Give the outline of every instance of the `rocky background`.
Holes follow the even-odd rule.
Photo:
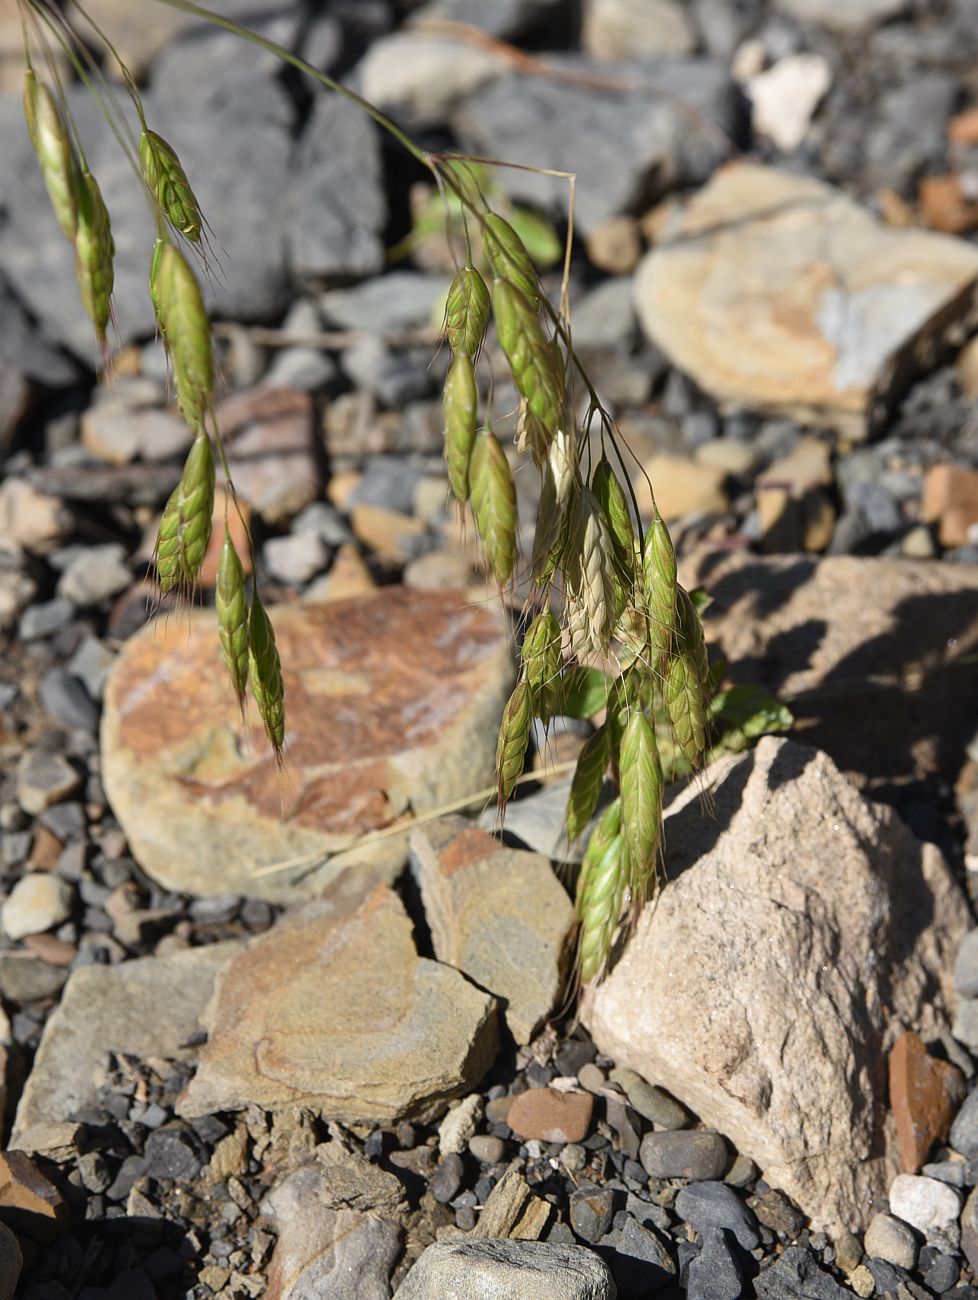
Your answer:
[[[546,781],[511,805],[502,842],[479,807],[341,852],[350,842],[490,784],[496,724],[512,675],[506,605],[487,585],[476,547],[450,508],[441,459],[439,313],[453,262],[423,172],[355,109],[314,89],[267,54],[146,0],[89,0],[88,9],[139,78],[150,124],[176,145],[210,222],[210,292],[226,389],[218,414],[252,526],[283,652],[291,721],[285,777],[228,700],[209,612],[170,611],[153,625],[152,538],[189,440],[171,401],[145,286],[152,224],[137,185],[95,105],[76,87],[69,99],[112,214],[118,252],[114,376],[104,381],[21,117],[21,27],[13,0],[0,0],[0,1068],[7,1144],[0,1158],[0,1298],[107,1300],[509,1297],[978,1297],[978,939],[970,911],[978,859],[978,10],[970,0],[226,0],[216,6],[362,91],[430,149],[461,150],[578,173],[571,293],[575,344],[655,489],[690,583],[707,587],[710,653],[787,703],[796,723],[673,797],[666,822],[668,886],[607,981],[568,1017],[571,847],[559,838],[566,787]],[[496,170],[492,192],[566,231],[566,183],[529,172]],[[590,724],[558,719],[534,763],[574,758]],[[532,489],[520,473],[526,539],[532,532]],[[210,601],[217,552],[204,565],[200,600]]]

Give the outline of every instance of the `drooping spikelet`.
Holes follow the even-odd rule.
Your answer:
[[[481,274],[473,266],[466,266],[458,271],[451,284],[446,304],[445,333],[454,356],[464,355],[475,361],[481,351],[486,335],[490,312],[490,298],[488,288]]]
[[[477,430],[478,391],[472,359],[468,353],[459,351],[456,355],[445,381],[443,400],[443,409],[446,464],[451,491],[459,502],[464,503],[469,497],[469,465]]]
[[[469,485],[473,514],[491,568],[499,585],[504,586],[511,576],[515,564],[517,511],[515,486],[503,448],[494,434],[487,430],[476,438],[469,464]]]
[[[243,711],[249,675],[249,612],[244,571],[228,529],[225,524],[223,547],[217,574],[215,602],[221,648],[234,690]]]
[[[206,415],[211,405],[214,382],[214,365],[210,325],[197,279],[181,251],[173,243],[165,243],[161,249],[156,279],[156,289],[159,300],[159,319],[173,369],[175,393],[181,412],[194,434],[203,432]]]
[[[146,127],[140,136],[139,157],[144,179],[167,221],[188,240],[195,243],[200,241],[202,222],[200,209],[185,172],[174,149],[161,136]]]
[[[572,780],[565,817],[565,823],[568,840],[573,842],[581,835],[597,809],[609,760],[609,738],[607,728],[601,725],[589,738],[580,753]]]
[[[608,649],[617,615],[616,606],[618,589],[616,585],[613,546],[609,527],[600,504],[589,490],[584,489],[579,496],[573,535],[574,564],[567,576],[568,594],[583,611],[589,648],[601,652]],[[588,653],[583,637],[575,647],[579,654]]]
[[[524,296],[534,312],[539,310],[541,303],[539,281],[531,259],[521,238],[509,223],[497,213],[490,213],[485,216],[482,232],[485,253],[494,277],[508,282]]]
[[[76,271],[82,303],[94,325],[99,343],[105,347],[106,332],[111,312],[111,298],[114,282],[114,261],[115,247],[109,215],[96,178],[85,168],[78,173],[76,187],[77,228],[75,237]]]
[[[540,440],[547,447],[561,425],[565,402],[563,361],[558,346],[545,334],[537,311],[524,294],[509,281],[496,278],[493,287],[493,305],[498,338],[511,370],[515,385],[541,428]]]
[[[613,547],[616,578],[623,591],[630,590],[633,579],[634,534],[629,506],[620,481],[607,458],[603,456],[592,477],[591,490],[600,505],[608,527]]]
[[[588,844],[578,880],[576,907],[579,923],[578,946],[578,969],[581,980],[586,983],[598,976],[605,966],[621,918],[628,873],[625,838],[621,828],[621,801],[617,798],[604,813]]]
[[[215,488],[215,465],[210,440],[203,434],[196,437],[186,459],[181,478],[164,508],[156,546],[156,564],[160,589],[165,594],[177,588],[187,589],[193,585],[205,554],[211,531]]]
[[[659,842],[662,815],[663,779],[654,729],[649,717],[639,709],[632,709],[622,734],[619,763],[622,811],[622,825],[626,841],[631,875],[630,884],[634,898],[644,900],[650,881],[654,875]]]
[[[643,557],[643,578],[645,603],[649,618],[649,633],[651,642],[653,666],[660,671],[671,651],[676,624],[677,566],[675,553],[667,527],[656,508],[645,538]]]
[[[74,147],[61,110],[50,88],[38,79],[32,70],[28,69],[25,75],[24,108],[29,133],[55,215],[67,239],[74,242],[78,222],[77,203],[77,181],[79,166]]]
[[[280,657],[276,644],[273,626],[256,592],[253,598],[249,623],[249,670],[251,690],[264,725],[265,732],[276,753],[276,759],[280,760],[285,738],[285,696]]]
[[[677,590],[677,627],[671,655],[668,661],[664,690],[665,703],[677,745],[688,763],[694,768],[698,767],[706,751],[707,735],[707,710],[709,695],[709,668],[701,622],[687,593],[680,586]]]
[[[532,717],[532,699],[530,689],[526,681],[519,681],[505,706],[498,735],[496,758],[496,771],[499,802],[501,806],[511,797],[524,766],[526,749],[528,744]]]
[[[528,628],[522,645],[521,656],[524,667],[524,677],[530,687],[535,713],[546,723],[554,711],[553,706],[562,663],[561,644],[561,629],[554,615],[549,610],[537,615]]]

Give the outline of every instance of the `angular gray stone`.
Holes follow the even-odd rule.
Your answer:
[[[728,1233],[713,1227],[706,1227],[702,1234],[702,1247],[699,1253],[690,1263],[688,1273],[687,1300],[740,1300],[744,1287],[743,1275],[731,1245],[732,1239]]]
[[[704,819],[695,787],[678,796],[665,817],[671,879],[643,916],[621,959],[585,1007],[584,1017],[601,1052],[659,1082],[763,1169],[767,1180],[790,1196],[820,1229],[856,1227],[874,1198],[885,1193],[898,1167],[897,1152],[882,1150],[886,1095],[878,1064],[901,1021],[936,1035],[950,994],[949,959],[969,923],[963,897],[935,846],[919,843],[890,809],[867,803],[824,755],[794,742],[765,738],[753,753],[720,765],[708,776],[716,814]]]
[[[978,929],[972,929],[963,937],[955,959],[954,972],[954,986],[956,991],[966,998],[978,998]]]
[[[49,1018],[17,1111],[10,1143],[15,1148],[36,1125],[57,1124],[96,1102],[99,1073],[109,1052],[125,1053],[140,1058],[159,1056],[185,1061],[193,1060],[195,1050],[184,1046],[197,1033],[202,1012],[212,992],[215,975],[241,947],[231,942],[179,952],[165,957],[144,958],[109,967],[94,965],[82,967],[72,972],[59,1005]]]
[[[704,1181],[680,1189],[675,1202],[675,1212],[701,1236],[708,1227],[730,1232],[744,1250],[751,1251],[761,1242],[756,1216],[732,1188],[723,1183]]]
[[[18,803],[25,812],[35,815],[75,793],[81,785],[82,779],[78,770],[59,754],[41,750],[26,750],[17,765],[16,790]]]
[[[613,1300],[617,1293],[609,1269],[597,1255],[582,1247],[530,1241],[485,1239],[478,1241],[437,1242],[427,1248],[396,1292],[395,1300]]]
[[[801,1246],[789,1246],[775,1263],[760,1273],[754,1283],[757,1300],[851,1300],[852,1292],[841,1286],[826,1272],[819,1267],[811,1251]]]
[[[57,595],[72,602],[76,607],[87,607],[96,605],[125,590],[132,583],[132,573],[126,561],[126,548],[119,543],[107,544],[85,548],[68,566],[61,575],[57,587]]]
[[[323,294],[319,301],[324,316],[332,325],[347,329],[386,333],[437,327],[442,323],[436,317],[436,308],[442,307],[450,282],[449,278],[410,271],[394,271],[352,287],[334,289]]]

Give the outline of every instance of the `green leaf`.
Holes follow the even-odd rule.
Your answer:
[[[565,716],[584,719],[589,718],[606,706],[612,679],[605,673],[597,669],[575,666],[565,672],[562,679],[559,706],[560,712]]]
[[[794,722],[793,716],[788,708],[762,687],[748,684],[740,684],[716,695],[710,705],[710,716],[721,732],[721,743],[725,742],[728,733],[741,736],[746,740],[756,739],[766,734],[789,731]]]
[[[510,223],[522,240],[533,261],[538,267],[547,268],[557,263],[563,255],[563,245],[551,223],[535,212],[515,205],[509,212]]]

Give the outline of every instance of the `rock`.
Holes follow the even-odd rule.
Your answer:
[[[646,1295],[675,1280],[676,1264],[662,1238],[647,1225],[639,1223],[629,1214],[622,1228],[610,1262],[614,1279],[622,1297]]]
[[[580,1240],[592,1244],[598,1242],[611,1228],[615,1210],[615,1195],[613,1189],[586,1184],[576,1188],[569,1196],[568,1215],[571,1227]]]
[[[38,594],[38,584],[25,570],[26,566],[24,554],[16,544],[0,538],[0,633],[9,633],[17,624],[21,616]],[[18,639],[23,639],[18,631]]]
[[[593,1097],[590,1093],[560,1092],[548,1087],[530,1089],[516,1095],[508,1111],[507,1125],[523,1139],[550,1142],[582,1142],[588,1133],[593,1107]]]
[[[742,1270],[727,1233],[712,1227],[704,1229],[702,1248],[689,1264],[687,1294],[689,1300],[739,1300],[743,1294],[744,1282]]]
[[[231,473],[238,494],[269,524],[282,527],[319,496],[319,471],[314,444],[314,409],[309,393],[286,389],[258,388],[237,393],[223,402],[217,410],[217,419],[228,447]]]
[[[442,1158],[429,1179],[428,1189],[438,1204],[446,1204],[454,1199],[461,1189],[465,1175],[464,1161],[459,1153],[449,1153]]]
[[[0,952],[0,994],[8,1001],[18,1003],[29,1003],[57,996],[64,984],[67,977],[66,971],[55,967],[31,952]]]
[[[584,10],[582,33],[582,46],[587,53],[600,60],[638,60],[669,56],[685,56],[694,53],[697,43],[695,28],[687,9],[677,0],[587,0]]]
[[[802,436],[786,456],[777,458],[758,478],[756,484],[758,519],[762,535],[761,546],[767,553],[792,552],[802,549],[817,551],[825,549],[831,538],[836,515],[830,504],[827,516],[824,508],[828,503],[824,490],[832,487],[831,450],[828,444],[814,437]],[[827,528],[821,526],[827,518]]]
[[[886,1021],[921,1024],[922,1032],[936,1031],[945,997],[949,955],[967,925],[962,898],[935,846],[918,842],[890,809],[868,803],[846,782],[827,756],[790,741],[765,738],[752,753],[718,766],[709,776],[717,817],[703,820],[693,788],[676,797],[667,813],[665,836],[670,856],[670,881],[643,915],[621,959],[584,1008],[584,1018],[600,1051],[661,1084],[762,1168],[768,1181],[795,1200],[817,1229],[858,1225],[873,1197],[882,1194],[896,1168],[895,1152],[881,1153],[884,1099],[878,1065],[886,1043]],[[825,1138],[835,1130],[847,1135],[838,1145]],[[825,856],[825,842],[832,843],[831,870]],[[656,1143],[683,1135],[655,1134]]]
[[[357,68],[363,95],[384,111],[394,112],[416,126],[440,124],[470,96],[502,74],[505,65],[492,51],[446,36],[414,31],[399,31],[375,41]]]
[[[552,1205],[531,1193],[527,1180],[514,1168],[510,1168],[493,1188],[488,1197],[474,1231],[476,1237],[489,1239],[538,1240],[545,1232],[553,1212]]]
[[[932,229],[955,235],[967,234],[978,226],[978,205],[970,195],[961,176],[956,173],[922,177],[918,183],[918,194],[921,216],[924,224]]]
[[[500,1163],[505,1158],[505,1144],[503,1140],[497,1137],[482,1135],[475,1135],[468,1141],[468,1149],[471,1155],[481,1163],[492,1165]]]
[[[322,295],[319,301],[324,315],[329,322],[339,328],[374,333],[394,333],[411,330],[439,328],[450,283],[447,277],[411,271],[393,271],[349,288],[334,289]],[[377,459],[371,459],[366,466],[366,474],[370,474],[377,464]],[[398,458],[403,471],[411,468]]]
[[[886,228],[845,195],[817,180],[740,162],[724,168],[690,202],[675,230],[644,258],[635,276],[636,305],[641,323],[651,340],[713,397],[721,401],[835,429],[853,439],[865,439],[953,326],[967,317],[978,268],[978,251],[961,241],[921,231]]]
[[[132,574],[128,565],[126,548],[120,544],[111,543],[100,546],[87,547],[73,559],[62,573],[57,586],[57,595],[72,602],[76,606],[84,608],[99,604],[127,589],[132,582]]]
[[[458,798],[492,782],[497,723],[512,679],[509,649],[493,614],[464,604],[461,592],[424,593],[388,586],[372,596],[329,604],[282,607],[270,610],[283,663],[287,708],[288,790],[285,794],[274,757],[255,731],[248,746],[239,746],[237,706],[227,686],[212,615],[180,619],[153,626],[126,644],[107,682],[102,737],[102,775],[112,806],[142,867],[169,888],[204,895],[220,893],[285,898],[313,895],[347,861],[375,861],[396,872],[407,858],[404,841],[395,836],[310,872],[316,854],[338,849],[365,832],[391,825],[409,806],[418,812]],[[291,870],[255,877],[256,865],[302,858]]]
[[[771,139],[782,153],[791,153],[805,140],[813,115],[831,83],[831,69],[827,60],[819,54],[800,53],[788,55],[750,79],[746,88],[753,109],[752,118],[755,131]]]
[[[642,252],[641,232],[635,218],[627,215],[609,217],[594,227],[587,238],[587,255],[592,265],[614,276],[624,276],[629,274],[637,264]]]
[[[708,1228],[731,1233],[745,1251],[753,1250],[761,1243],[756,1217],[733,1190],[724,1183],[701,1181],[680,1189],[675,1202],[676,1213],[702,1237]]]
[[[705,615],[706,636],[712,650],[737,666],[738,680],[756,682],[791,702],[797,728],[811,744],[827,751],[852,779],[871,788],[895,779],[940,772],[955,780],[974,720],[960,717],[962,692],[978,691],[978,665],[972,670],[970,657],[978,650],[978,569],[872,557],[782,558],[704,554],[683,571],[687,588],[702,584],[714,600]]]
[[[925,475],[919,517],[926,523],[937,523],[940,543],[947,548],[969,544],[978,523],[978,470],[948,463],[940,463],[931,467]]]
[[[6,1228],[34,1242],[50,1242],[65,1230],[71,1218],[69,1207],[59,1191],[40,1170],[31,1158],[21,1151],[13,1149],[0,1153],[0,1220]]]
[[[668,523],[693,515],[724,513],[729,504],[723,486],[726,476],[725,471],[712,465],[675,455],[657,454],[645,462],[644,469],[653,486],[656,502],[663,517]],[[651,515],[652,502],[648,484],[642,475],[636,484],[639,506],[644,515]]]
[[[910,1271],[914,1269],[917,1259],[917,1241],[911,1229],[901,1220],[885,1213],[878,1213],[871,1220],[866,1230],[864,1238],[864,1247],[866,1255],[892,1264]]]
[[[21,302],[13,292],[5,276],[0,270],[0,364],[10,367],[28,379],[53,387],[69,385],[78,380],[78,368],[66,355],[55,347],[26,313]],[[20,41],[19,55],[21,63],[19,78],[21,82],[23,77],[22,54],[22,37]]]
[[[369,1162],[345,1151],[335,1142],[317,1148],[315,1159],[287,1176],[262,1198],[261,1209],[279,1235],[269,1268],[266,1295],[271,1300],[298,1300],[320,1294],[343,1300],[383,1300],[390,1295],[388,1280],[399,1251],[400,1231],[393,1218],[402,1207],[400,1181]]]
[[[20,1244],[14,1233],[4,1224],[0,1223],[0,1300],[13,1300],[23,1265],[23,1256]]]
[[[23,479],[8,477],[0,484],[0,537],[14,543],[30,552],[43,555],[50,553],[65,539],[73,525],[72,514],[60,499],[38,491]]]
[[[294,275],[332,280],[370,276],[380,271],[384,263],[382,235],[387,213],[381,171],[380,144],[376,127],[360,109],[337,94],[318,96],[295,149],[291,170],[292,182],[285,233],[289,259]]]
[[[101,698],[106,678],[115,658],[115,653],[104,642],[93,636],[86,634],[68,663],[68,672],[81,681],[91,699],[96,700]]]
[[[377,584],[359,551],[352,543],[344,543],[338,550],[328,572],[312,582],[303,594],[303,599],[313,603],[325,604],[368,596],[377,589]],[[457,590],[457,584],[450,584]]]
[[[970,1192],[960,1218],[961,1240],[961,1248],[973,1271],[978,1271],[978,1187]]]
[[[427,0],[416,14],[416,19],[422,28],[448,21],[473,26],[491,36],[511,40],[526,33],[533,27],[560,12],[561,0],[496,0],[490,8],[477,0]]]
[[[552,1009],[563,989],[569,937],[574,923],[573,906],[545,857],[512,849],[457,815],[414,830],[410,844],[418,862],[422,897],[436,958],[454,967],[500,999],[506,1024],[518,1044],[528,1043]]]
[[[74,606],[67,600],[57,598],[30,606],[24,610],[17,627],[17,639],[26,642],[42,639],[51,636],[71,621],[75,614]]]
[[[552,63],[570,76],[531,78],[509,70],[470,96],[451,121],[466,151],[539,167],[539,158],[546,157],[550,167],[578,173],[575,227],[585,237],[605,219],[631,212],[639,198],[649,204],[666,191],[702,182],[727,155],[740,130],[742,100],[724,68],[709,61],[672,58],[620,64],[620,75],[630,88],[612,96],[587,84],[589,77],[608,78],[609,67],[578,58],[554,56]],[[567,188],[564,179],[515,170],[506,179],[511,197],[566,216]]]
[[[89,965],[72,972],[60,1004],[50,1015],[18,1108],[10,1145],[26,1144],[41,1126],[55,1124],[96,1103],[100,1071],[109,1052],[123,1053],[137,1058],[160,1057],[189,1061],[194,1051],[186,1046],[198,1030],[199,1018],[211,994],[215,973],[237,949],[236,943],[224,943],[187,950],[164,957],[144,958],[113,966]]]
[[[954,989],[964,997],[973,998],[978,997],[978,928],[970,931],[963,937],[955,959],[954,972]]]
[[[641,1143],[639,1160],[651,1178],[679,1178],[691,1181],[707,1181],[722,1178],[731,1162],[730,1153],[724,1140],[719,1133],[706,1131],[647,1132]]]
[[[463,1152],[473,1135],[482,1111],[482,1098],[477,1093],[463,1099],[449,1110],[438,1126],[439,1149],[443,1155],[454,1153],[459,1154]]]
[[[59,925],[71,916],[74,900],[74,889],[67,881],[45,872],[32,872],[20,878],[6,899],[0,911],[0,924],[8,938],[17,939],[42,933]]]
[[[934,1179],[906,1174],[899,1174],[892,1182],[889,1195],[891,1213],[925,1235],[936,1229],[945,1231],[957,1221],[961,1208],[961,1200],[958,1192],[947,1184]]]
[[[54,667],[46,672],[41,679],[38,689],[38,699],[44,712],[56,722],[66,727],[92,732],[97,729],[99,713],[80,679],[61,667]]]
[[[17,801],[26,813],[36,815],[74,794],[82,784],[81,774],[60,754],[39,750],[26,750],[18,762],[16,780]]]
[[[397,895],[372,872],[357,865],[334,879],[318,899],[288,912],[230,965],[218,984],[207,1016],[209,1036],[196,1074],[181,1099],[179,1113],[191,1117],[256,1105],[275,1111],[299,1106],[347,1123],[435,1117],[450,1098],[471,1091],[493,1058],[497,1042],[494,1001],[450,968],[416,956],[409,920]]]
[[[803,25],[814,23],[844,34],[860,34],[902,13],[907,9],[907,0],[847,0],[846,5],[840,5],[834,0],[776,0],[776,7]]]
[[[978,1050],[978,1000],[968,999],[960,999],[955,1012],[952,1024],[952,1037],[973,1052]]]
[[[756,1296],[761,1300],[850,1300],[850,1293],[818,1266],[811,1251],[803,1246],[789,1246],[773,1264],[759,1274],[754,1283]]]
[[[81,443],[94,455],[112,464],[123,465],[137,460],[164,461],[184,455],[192,442],[192,435],[185,421],[175,412],[134,404],[132,396],[125,393],[102,397],[83,413],[81,420]]]
[[[329,565],[330,550],[317,535],[306,533],[273,538],[266,542],[263,551],[266,567],[273,578],[288,585],[303,586]]]
[[[608,1268],[598,1256],[583,1247],[548,1243],[489,1239],[491,1240],[437,1242],[426,1249],[395,1294],[395,1300],[449,1300],[453,1296],[484,1300],[614,1300],[616,1289]]]
[[[905,1173],[916,1174],[935,1144],[946,1140],[954,1116],[965,1093],[964,1077],[957,1067],[929,1055],[921,1039],[910,1030],[898,1037],[889,1055],[889,1096],[897,1131],[897,1138],[902,1167]]]

